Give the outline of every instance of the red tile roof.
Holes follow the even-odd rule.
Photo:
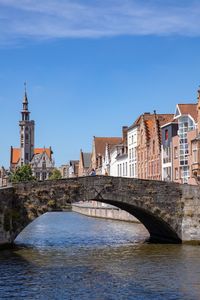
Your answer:
[[[197,121],[197,104],[178,104],[178,108],[179,108],[181,114],[183,115],[187,115],[189,114],[195,121],[196,123]]]
[[[105,151],[105,148],[106,144],[112,145],[116,145],[122,143],[122,138],[118,137],[94,137],[94,139],[96,155],[104,155]]]
[[[19,162],[20,156],[20,152],[21,154],[20,148],[11,148],[11,162],[12,164],[16,164]]]
[[[20,158],[21,150],[20,148],[11,148],[11,164],[16,164],[18,163]],[[34,151],[35,156],[36,154],[40,154],[44,152],[45,151],[49,157],[50,159],[51,157],[51,152],[52,154],[51,148],[52,147],[48,148],[35,148]]]
[[[140,124],[142,117],[144,118],[144,121],[153,120],[155,116],[155,114],[145,113],[141,115],[135,120],[135,122],[128,128],[130,129]],[[159,120],[160,126],[161,126],[167,123],[172,121],[174,117],[174,115],[172,114],[156,114],[157,119]],[[149,126],[150,124],[152,122],[149,122]]]
[[[41,154],[45,151],[49,158],[51,158],[51,148],[35,148],[34,151],[35,156],[37,154]]]

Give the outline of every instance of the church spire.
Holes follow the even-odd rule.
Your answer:
[[[20,130],[20,165],[26,164],[30,163],[34,154],[34,121],[29,119],[30,111],[29,113],[28,106],[28,100],[26,87],[26,83],[24,83],[24,95],[22,103],[22,109],[21,113],[22,117],[21,121],[19,122]]]
[[[28,109],[28,100],[26,88],[26,81],[24,84],[24,96],[23,101],[22,105],[23,103],[23,108],[21,112],[22,116],[22,121],[29,121],[29,115],[30,113]]]

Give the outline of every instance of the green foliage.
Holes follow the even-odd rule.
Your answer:
[[[48,178],[51,180],[61,179],[62,177],[61,173],[58,169],[54,169],[51,176]]]
[[[56,207],[56,201],[52,199],[53,200],[49,200],[47,204],[49,207],[54,208]]]
[[[22,166],[18,168],[17,168],[15,172],[11,174],[10,178],[11,182],[15,183],[27,181],[31,181],[35,180],[35,178],[32,174],[32,171],[30,165],[24,165]]]

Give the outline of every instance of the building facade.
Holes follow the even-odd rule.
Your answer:
[[[79,167],[79,161],[77,160],[70,160],[69,163],[69,178],[78,177]]]
[[[95,170],[97,175],[101,175],[110,174],[109,166],[110,154],[110,149],[114,146],[119,144],[122,143],[122,138],[118,137],[95,137],[94,135],[93,140],[92,146],[91,163],[91,169]]]
[[[80,155],[78,171],[78,175],[79,177],[82,176],[86,176],[90,174],[91,170],[90,168],[91,164],[91,153],[87,153],[82,151],[82,148],[80,151]]]
[[[192,172],[192,165],[194,160],[196,160],[195,155],[197,143],[193,142],[197,136],[197,104],[179,104],[176,106],[176,110],[174,118],[178,123],[178,127],[177,136],[173,137],[173,181],[180,183],[184,183],[195,184],[195,179]],[[193,144],[193,149],[192,147]]]
[[[137,155],[138,137],[138,125],[136,124],[134,124],[128,128],[127,135],[127,139],[128,157],[128,177],[130,177],[137,178],[138,174],[138,168],[137,163],[138,163],[137,159]]]
[[[157,114],[154,110],[154,114],[145,113],[138,118],[134,123],[133,128],[137,126],[137,133],[134,144],[136,149],[136,154],[129,153],[129,158],[136,160],[136,167],[135,171],[137,175],[137,178],[146,179],[157,180],[161,180],[162,176],[161,173],[161,126],[169,122],[173,118],[173,114]],[[134,147],[130,148],[134,150]],[[136,139],[137,141],[137,147],[136,144]]]
[[[173,149],[173,145],[172,140],[173,142],[173,137],[177,136],[178,128],[178,124],[176,120],[173,120],[173,121],[166,124],[161,127],[162,133],[162,143],[161,150],[162,156],[161,154],[162,164],[162,180],[167,181],[172,181],[173,179],[173,166],[174,156]]]
[[[2,187],[6,187],[8,184],[8,180],[9,178],[8,173],[4,167],[2,166],[0,169],[0,188]]]
[[[51,148],[47,149],[43,148],[44,149],[38,148],[40,149],[34,149],[34,154],[32,159],[30,163],[29,163],[31,167],[33,174],[37,180],[41,180],[43,181],[47,179],[52,175],[54,168],[54,162],[52,158],[52,153]]]
[[[61,165],[59,169],[61,173],[62,178],[69,178],[69,164],[63,164],[65,165]]]

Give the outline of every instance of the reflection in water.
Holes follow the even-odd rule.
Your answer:
[[[200,276],[199,247],[182,245],[156,245],[143,243],[148,234],[140,224],[136,224],[90,218],[73,213],[52,213],[43,215],[23,231],[16,241],[19,245],[26,243],[26,247],[22,247],[15,251],[5,251],[0,253],[0,299],[118,299],[176,299],[193,300],[200,299]]]

